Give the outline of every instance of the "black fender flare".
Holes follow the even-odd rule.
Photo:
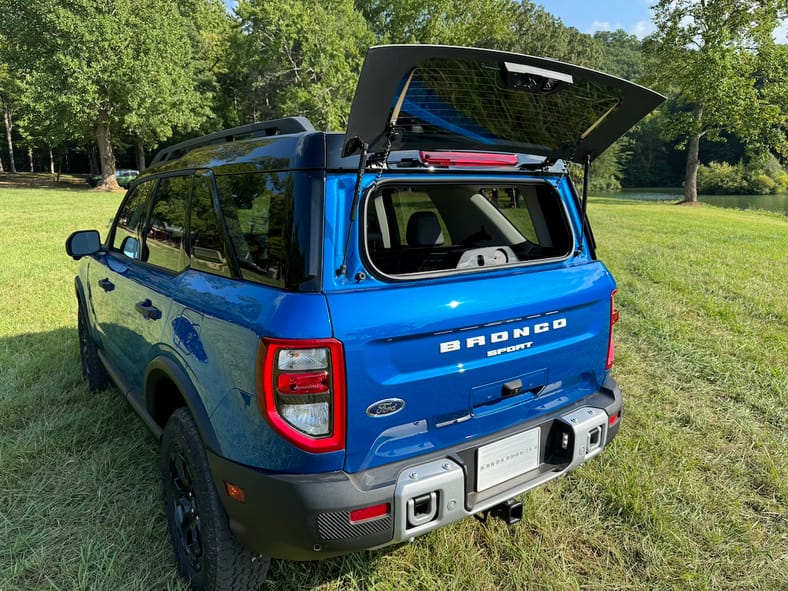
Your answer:
[[[204,445],[208,450],[221,455],[221,448],[210,418],[201,398],[193,384],[184,371],[177,363],[167,356],[161,355],[152,360],[146,371],[144,382],[145,405],[149,414],[154,407],[153,393],[159,380],[166,378],[173,382],[181,394],[188,409],[197,427]]]

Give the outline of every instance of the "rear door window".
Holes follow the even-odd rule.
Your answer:
[[[182,247],[185,228],[187,206],[192,186],[192,176],[176,176],[162,179],[158,187],[148,223],[145,228],[142,253],[144,261],[157,266],[177,273],[187,267]]]
[[[406,277],[485,270],[506,265],[521,265],[567,257],[571,252],[574,239],[566,211],[555,189],[547,183],[482,185],[434,183],[430,184],[384,184],[367,198],[365,209],[365,244],[367,258],[376,271],[386,276]]]

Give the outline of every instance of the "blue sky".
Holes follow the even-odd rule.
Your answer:
[[[613,30],[622,29],[641,38],[655,30],[651,22],[651,13],[649,6],[655,3],[654,0],[535,0],[536,4],[542,5],[548,12],[561,19],[564,24],[576,28],[582,32],[591,34],[600,30]]]

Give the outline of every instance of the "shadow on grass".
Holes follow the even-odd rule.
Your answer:
[[[81,569],[88,567],[96,577],[90,589],[186,588],[177,575],[164,517],[158,471],[158,445],[115,386],[100,394],[89,394],[81,376],[77,331],[73,328],[61,328],[51,331],[0,338],[0,514],[0,564],[15,565],[9,572],[0,567],[0,590],[27,589],[47,580],[55,588],[72,588]],[[265,589],[309,589],[321,586],[367,588],[374,586],[376,563],[388,551],[373,551],[313,562],[273,561]],[[85,565],[85,554],[100,547],[100,555]],[[129,587],[137,572],[146,574]]]

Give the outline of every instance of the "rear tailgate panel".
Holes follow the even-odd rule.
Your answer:
[[[558,265],[401,284],[382,284],[371,278],[355,290],[327,293],[335,337],[344,342],[347,368],[348,422],[346,470],[352,472],[416,456],[501,431],[581,399],[596,390],[605,380],[604,366],[609,330],[610,295],[615,283],[599,261],[573,265]],[[398,400],[389,414],[368,412],[376,403],[391,399]]]

